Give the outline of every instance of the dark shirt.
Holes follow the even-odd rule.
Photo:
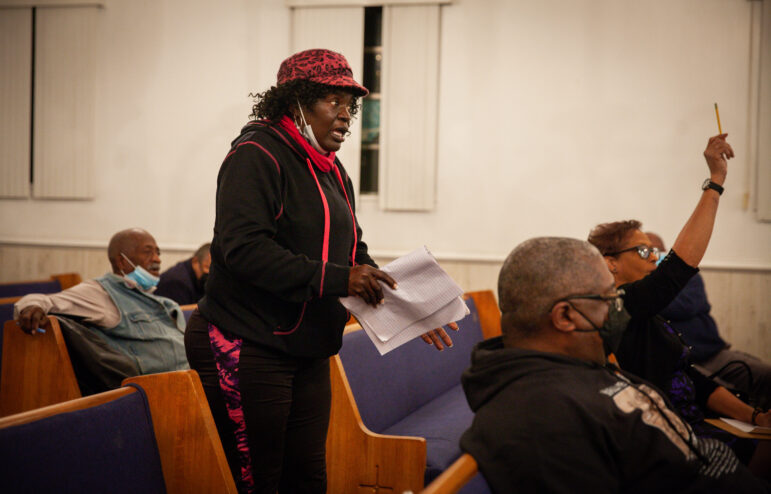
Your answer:
[[[708,301],[702,276],[698,274],[691,278],[674,300],[659,314],[670,322],[670,324],[675,330],[680,332],[687,344],[693,347],[691,357],[696,363],[704,362],[728,346],[720,336],[715,321],[710,315],[711,306]]]
[[[640,280],[619,287],[625,290],[624,300],[625,306],[632,318],[629,323],[616,354],[621,368],[650,381],[663,390],[672,398],[679,386],[677,381],[686,377],[692,381],[694,398],[700,409],[704,411],[709,396],[718,385],[705,377],[691,366],[688,358],[684,357],[683,353],[686,346],[677,333],[668,330],[664,319],[656,315],[672,302],[689,279],[699,271],[688,265],[672,251],[654,271]],[[699,421],[701,419],[693,416],[693,420]],[[682,406],[678,406],[682,414]]]
[[[475,413],[472,425],[461,437],[461,448],[475,458],[493,493],[634,493],[671,492],[685,493],[708,492],[767,492],[766,488],[741,465],[729,448],[715,440],[697,438],[671,409],[655,387],[633,375],[561,355],[515,348],[504,348],[500,337],[479,342],[473,351],[471,367],[462,375],[462,383],[470,406]],[[697,458],[697,452],[705,459],[706,465]]]
[[[180,305],[196,304],[204,294],[203,289],[199,285],[192,267],[192,258],[182,261],[178,263],[164,272],[160,276],[160,281],[154,295],[170,298],[175,301]]]

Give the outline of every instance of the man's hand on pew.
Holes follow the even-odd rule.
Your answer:
[[[34,335],[38,332],[46,332],[39,330],[40,326],[46,322],[46,315],[43,309],[37,306],[30,306],[21,311],[18,321],[21,328],[26,333]]]
[[[445,344],[448,348],[453,346],[452,340],[443,328],[440,327],[421,335],[422,339],[428,344],[434,345],[438,351],[442,351]],[[454,331],[458,331],[458,325],[454,322],[450,322],[447,326]]]

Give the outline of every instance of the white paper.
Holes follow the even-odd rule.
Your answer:
[[[739,420],[721,417],[721,420],[741,431],[746,433],[765,434],[771,434],[771,428],[753,425]]]
[[[426,332],[463,318],[470,312],[461,297],[463,291],[442,269],[425,246],[384,266],[382,270],[387,273],[397,282],[398,287],[395,291],[383,284],[384,303],[375,308],[367,304],[359,297],[350,297],[340,298],[341,302],[357,319],[382,355]]]

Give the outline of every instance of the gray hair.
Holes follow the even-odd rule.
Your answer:
[[[521,335],[534,334],[539,328],[541,322],[556,301],[566,296],[583,293],[596,287],[599,272],[598,265],[604,266],[604,261],[598,250],[588,242],[570,238],[556,237],[540,237],[528,240],[517,246],[506,259],[500,271],[498,282],[498,294],[499,304],[502,314],[502,329],[504,334],[515,332]]]
[[[107,252],[109,260],[114,271],[117,269],[117,258],[123,253],[127,255],[133,254],[138,244],[142,241],[144,237],[150,235],[146,230],[139,228],[129,228],[115,233],[110,239]]]

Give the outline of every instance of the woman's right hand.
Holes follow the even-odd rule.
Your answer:
[[[380,281],[389,285],[392,289],[396,289],[396,283],[387,273],[368,265],[357,265],[350,269],[348,284],[348,294],[351,296],[357,296],[362,298],[366,303],[375,307],[382,301],[384,296]]]
[[[731,146],[726,141],[727,134],[720,134],[710,138],[707,146],[704,152],[704,156],[707,162],[710,172],[710,179],[719,185],[723,185],[727,172],[727,160],[734,157],[734,152]]]

